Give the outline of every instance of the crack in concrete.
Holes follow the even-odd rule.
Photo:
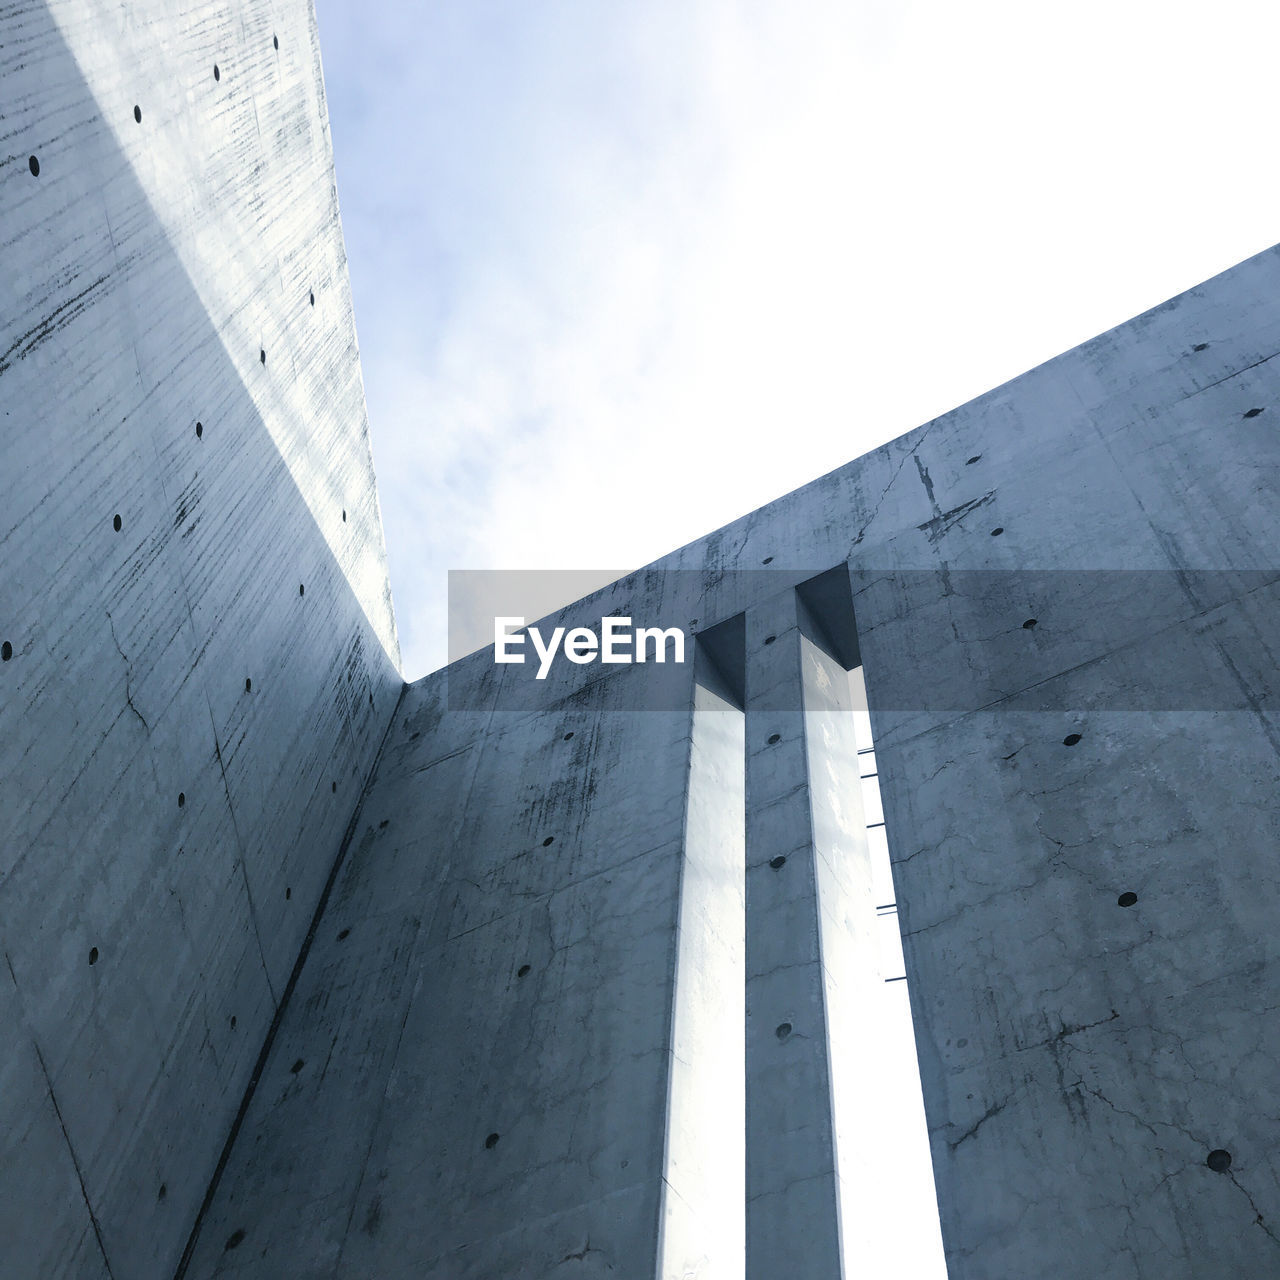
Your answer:
[[[913,451],[912,456],[916,464],[920,476],[921,482],[925,489],[936,518],[942,514],[935,497],[933,484],[928,471]]]
[[[1234,1173],[1227,1169],[1228,1176],[1233,1184],[1247,1199],[1255,1215],[1254,1221],[1274,1243],[1280,1246],[1280,1238],[1273,1229],[1267,1226],[1263,1215],[1258,1209],[1257,1205],[1249,1191],[1242,1185]]]
[[[990,491],[981,498],[973,499],[946,512],[939,513],[929,520],[916,526],[918,530],[925,533],[930,543],[934,544],[956,523],[969,513],[980,508],[990,502],[995,497],[995,491]]]
[[[585,1240],[583,1247],[580,1251],[566,1253],[559,1261],[559,1265],[571,1261],[584,1261],[589,1254],[599,1254],[604,1255],[605,1251],[591,1246],[589,1236]],[[609,1270],[613,1270],[612,1264],[607,1264]]]
[[[1217,386],[1229,381],[1248,371],[1267,363],[1276,357],[1280,352],[1272,354],[1232,372],[1181,398],[1177,403],[1181,403]]]
[[[914,459],[918,450],[923,444],[928,434],[928,427],[922,433],[919,441],[902,459],[888,482],[882,491],[871,512],[856,534],[851,544],[851,549],[858,546],[862,541],[867,531],[878,515],[881,507],[890,490],[894,485],[910,457]]]
[[[990,1119],[1001,1113],[1012,1100],[1012,1094],[1001,1101],[991,1105],[975,1123],[955,1140],[947,1139],[948,1148],[953,1152],[965,1141],[975,1136],[982,1126]]]
[[[100,1224],[89,1197],[83,1171],[65,1124],[48,1069],[39,1045],[31,1035],[31,1044],[44,1079],[48,1096],[52,1106],[77,1178],[81,1193],[108,1276],[115,1280],[102,1235]],[[7,951],[4,956],[12,977],[13,971]]]
[[[1022,1052],[1057,1044],[1073,1036],[1105,1025],[1117,1020],[1120,1016],[1114,1008],[1108,1016],[1086,1024],[1079,1024],[1072,1026],[1064,1024],[1058,1032],[1042,1040],[1018,1047],[1017,1051]]]
[[[106,615],[108,619],[112,638],[118,653],[125,664],[126,682],[126,698],[127,704],[142,724],[146,732],[150,736],[150,729],[147,721],[133,701],[131,694],[131,687],[132,665],[130,660],[125,654],[119,642],[110,611],[108,610]]]

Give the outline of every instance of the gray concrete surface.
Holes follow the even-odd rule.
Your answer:
[[[556,621],[590,623],[609,613],[707,630],[745,615],[745,791],[748,1137],[745,1171],[713,1138],[715,1120],[670,1104],[679,1073],[720,1070],[713,1044],[669,1061],[667,1031],[693,1008],[742,1001],[741,990],[686,990],[698,977],[676,963],[684,815],[690,812],[693,706],[686,676],[640,690],[637,668],[557,667],[543,684],[480,653],[410,687],[359,820],[357,840],[203,1232],[192,1275],[272,1276],[286,1257],[302,1276],[709,1276],[739,1264],[705,1218],[715,1257],[654,1256],[663,1151],[704,1145],[747,1198],[747,1273],[825,1278],[857,1272],[856,1178],[874,1176],[876,1153],[859,1143],[858,1038],[855,960],[867,932],[854,814],[842,811],[838,702],[803,696],[850,663],[805,640],[792,588],[845,564],[869,694],[949,1264],[955,1279],[1267,1276],[1278,1270],[1276,903],[1275,569],[1280,253],[1270,251],[567,609]],[[772,903],[762,856],[776,846],[801,891]],[[770,663],[789,681],[795,698],[770,698]],[[767,787],[794,816],[769,827]],[[1217,1149],[1232,1154],[1226,1172],[1206,1163]]]
[[[858,1121],[875,1102],[860,1086],[859,988],[872,933],[843,671],[860,660],[868,692],[952,1280],[1264,1277],[1280,1272],[1280,1044],[1276,1033],[1277,531],[1280,251],[1272,250],[563,610],[567,623],[622,615],[699,634],[698,660],[683,667],[497,667],[483,651],[402,689],[310,7],[282,2],[247,12],[207,6],[20,4],[4,14],[0,226],[8,307],[0,318],[0,402],[7,432],[0,523],[0,933],[2,1274],[20,1277],[700,1277],[857,1275],[859,1181],[876,1173]]]
[[[746,617],[748,737],[746,759],[747,837],[746,1127],[747,1275],[754,1280],[785,1274],[795,1265],[797,1239],[804,1240],[804,1261],[813,1274],[840,1274],[853,1132],[839,1132],[848,1100],[859,1106],[857,1064],[867,1047],[857,1043],[858,989],[878,978],[869,854],[862,809],[848,680],[828,637],[792,587],[750,608]]]
[[[0,161],[0,397],[4,442],[0,481],[0,823],[0,1019],[0,1273],[8,1279],[173,1274],[401,687],[312,14],[306,2],[243,9],[197,4],[18,4],[0,14],[0,108],[6,141]]]
[[[445,711],[441,679],[411,686],[359,822],[359,835],[343,871],[193,1262],[192,1274],[392,1275],[486,1277],[571,1268],[584,1275],[654,1272],[661,1200],[686,791],[691,746],[689,714],[600,710],[585,714],[566,704],[511,718]]]

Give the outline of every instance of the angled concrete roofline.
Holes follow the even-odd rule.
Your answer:
[[[402,677],[337,201],[313,6],[300,0],[241,10],[146,0],[113,19],[55,0],[9,12],[0,57],[10,158],[0,162],[0,234],[18,305],[0,315],[7,468],[0,470],[0,1020],[13,1031],[0,1058],[0,1227],[6,1275],[29,1277],[363,1275],[448,1280],[573,1274],[762,1279],[857,1270],[874,1236],[875,1160],[876,840],[891,864],[947,1262],[952,1280],[1054,1273],[1066,1279],[1272,1274],[1280,1209],[1280,1048],[1275,1031],[1276,688],[1280,248],[1271,249],[538,621],[590,628],[615,615],[682,632],[686,661],[502,665],[483,648],[408,686]],[[874,734],[884,835],[862,810],[854,669],[860,669]]]

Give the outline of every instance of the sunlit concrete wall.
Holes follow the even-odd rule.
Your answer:
[[[858,654],[869,693],[951,1276],[969,1279],[1271,1275],[1279,1255],[1280,1045],[1275,1024],[1279,729],[1276,700],[1280,255],[1273,250],[801,489],[564,612],[579,621],[620,613],[701,635],[698,660],[651,693],[652,671],[564,667],[543,686],[477,655],[408,689],[369,778],[401,689],[310,7],[63,3],[13,6],[0,17],[5,152],[0,162],[0,402],[5,426],[0,485],[0,1026],[0,1236],[5,1276],[158,1276],[201,1276],[751,1276],[856,1274],[857,1179],[874,1175],[876,1153],[859,1143],[858,987],[867,878],[842,790],[849,763],[838,675]],[[843,577],[849,634],[804,591],[833,568]],[[215,1172],[265,1041],[262,1073],[218,1177]]]
[[[0,410],[0,946],[0,1271],[7,1277],[149,1277],[173,1274],[402,685],[340,228],[313,13],[310,4],[80,3],[10,4],[0,16]]]
[[[392,729],[354,841],[199,1239],[190,1275],[416,1277],[717,1275],[737,1263],[707,1200],[707,1257],[653,1253],[659,1213],[672,1207],[669,1154],[700,1149],[736,1194],[761,1179],[746,1206],[747,1276],[833,1276],[833,1248],[857,1275],[854,1177],[874,1176],[876,1151],[860,1144],[858,1075],[855,989],[836,958],[859,953],[857,849],[835,780],[848,750],[833,724],[839,637],[820,652],[790,589],[842,565],[870,702],[951,1276],[971,1280],[1047,1275],[1082,1280],[1273,1274],[1279,1257],[1280,1043],[1276,1025],[1280,740],[1276,700],[1280,254],[1273,250],[762,509],[566,611],[561,622],[621,614],[701,633],[737,618],[744,754],[735,775],[720,730],[713,773],[727,795],[747,776],[744,872],[720,862],[718,895],[686,877],[706,841],[693,683],[673,684],[649,711],[636,710],[637,668],[561,667],[541,686],[481,653],[411,687]],[[691,1011],[742,1010],[746,987],[747,1157],[723,1139],[719,1110],[683,1107],[673,1091],[718,1077],[741,1088],[742,1044],[671,1039]],[[676,929],[700,912],[713,934],[746,933],[746,983],[728,946],[681,968]],[[768,757],[771,750],[796,773],[770,808]],[[761,682],[777,679],[797,696],[760,702]],[[727,805],[714,821],[731,842],[744,834]]]

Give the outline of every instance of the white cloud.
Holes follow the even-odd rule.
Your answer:
[[[633,566],[648,560],[871,448],[1264,247],[1275,239],[1270,56],[1280,18],[1262,5],[1072,5],[702,1],[629,5],[452,3],[406,14],[322,1],[320,14],[341,195],[407,676],[443,662],[445,577],[448,568]]]

